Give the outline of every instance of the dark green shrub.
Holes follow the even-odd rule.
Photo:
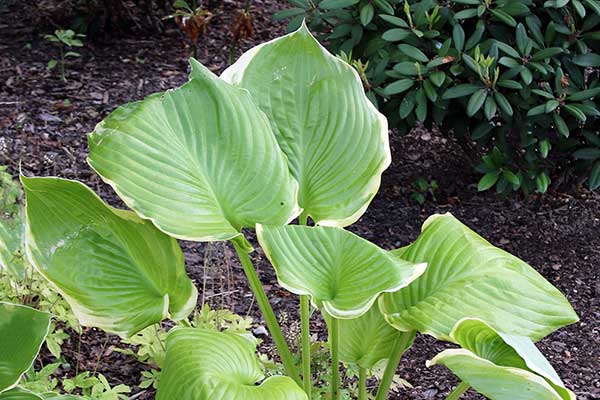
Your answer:
[[[595,0],[549,0],[545,2],[529,0],[471,0],[403,2],[388,0],[288,0],[294,6],[275,15],[274,19],[291,18],[288,28],[293,29],[305,18],[311,29],[321,34],[332,51],[369,64],[363,76],[370,98],[387,115],[391,125],[406,133],[419,120],[429,127],[434,124],[444,133],[454,135],[469,152],[483,176],[479,183],[479,191],[495,187],[500,194],[521,188],[527,194],[536,191],[544,193],[551,181],[550,176],[589,176],[588,185],[592,191],[600,186],[600,136],[598,132],[598,107],[600,55],[598,51],[600,36],[600,2]]]

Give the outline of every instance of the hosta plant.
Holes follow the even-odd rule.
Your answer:
[[[600,37],[600,2],[596,0],[535,1],[531,0],[452,0],[447,2],[434,0],[310,0],[288,0],[292,8],[274,14],[275,19],[291,18],[289,25],[294,29],[306,17],[310,27],[320,33],[332,51],[343,56],[351,54],[371,98],[390,120],[390,125],[404,132],[422,121],[428,128],[435,124],[445,134],[456,138],[481,174],[479,191],[495,187],[498,192],[507,193],[519,189],[526,193],[546,192],[552,178],[562,173],[561,181],[576,175],[582,181],[587,177],[589,190],[600,188],[600,135],[598,129],[600,83],[598,79],[600,60],[598,41]]]
[[[577,321],[577,316],[563,295],[525,262],[490,244],[448,213],[428,218],[417,241],[406,247],[390,252],[344,229],[361,217],[379,188],[381,175],[390,163],[387,120],[366,97],[359,75],[351,66],[327,52],[303,25],[298,31],[251,49],[219,77],[193,59],[188,84],[118,108],[89,134],[89,163],[133,211],[112,208],[81,183],[60,178],[21,178],[27,195],[27,252],[34,265],[63,294],[82,323],[128,337],[167,318],[178,322],[167,338],[166,355],[157,391],[157,400],[273,399],[305,399],[312,398],[310,316],[317,309],[326,319],[331,360],[329,398],[340,398],[340,362],[359,370],[358,399],[385,399],[403,353],[410,347],[417,332],[458,344],[465,350],[457,355],[444,353],[431,362],[446,365],[463,379],[453,398],[468,385],[497,400],[514,396],[533,400],[537,394],[556,399],[572,397],[533,344],[558,328]],[[186,274],[182,254],[175,238],[201,242],[230,241],[235,249],[282,361],[286,376],[265,376],[255,352],[253,337],[193,327],[188,318],[196,303],[197,291]],[[297,366],[251,260],[253,249],[242,230],[253,229],[282,286],[298,297],[301,317],[301,365]],[[369,393],[366,382],[376,365],[387,362],[378,393]],[[478,365],[485,365],[486,377],[472,373]],[[512,351],[517,355],[496,358],[495,353]],[[463,321],[481,321],[480,325],[463,327]],[[535,387],[537,392],[522,391],[523,385]]]

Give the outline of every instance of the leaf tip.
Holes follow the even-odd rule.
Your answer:
[[[424,222],[421,229],[422,233],[424,231],[431,225],[439,219],[442,218],[454,218],[454,216],[449,212],[447,212],[443,214],[434,214],[428,217]]]

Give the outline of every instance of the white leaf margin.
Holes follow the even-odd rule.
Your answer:
[[[358,318],[366,314],[369,310],[379,298],[382,293],[393,293],[409,285],[420,276],[424,273],[428,265],[427,263],[420,263],[414,264],[404,261],[413,265],[414,272],[407,279],[396,287],[383,290],[376,293],[363,304],[356,308],[349,310],[344,310],[336,308],[330,301],[322,301],[323,308],[331,317],[339,319],[351,319]],[[312,294],[308,291],[293,285],[292,283],[283,281],[277,276],[278,283],[284,288],[290,292],[299,295],[309,295],[312,305],[317,309],[321,308],[315,301]],[[261,243],[261,247],[269,260],[271,259],[271,252],[264,239],[263,232],[263,225],[257,224],[255,228],[258,241]],[[340,227],[333,227],[343,230],[349,234],[357,236],[362,240],[366,241],[376,247],[376,245],[359,236]],[[392,262],[396,262],[396,258],[387,251],[381,249]]]
[[[367,195],[367,200],[364,205],[348,217],[341,219],[322,220],[317,222],[317,225],[343,227],[351,225],[357,221],[366,211],[381,186],[381,178],[384,171],[390,166],[392,161],[391,152],[389,141],[389,128],[387,119],[373,104],[366,95],[363,88],[362,94],[369,110],[374,113],[381,126],[380,137],[385,152],[385,156],[379,168],[371,178],[363,191]],[[247,51],[233,64],[223,71],[219,78],[233,85],[239,86],[243,79],[246,69],[255,56],[257,56],[262,48],[268,45],[292,36],[298,34],[307,35],[318,44],[324,56],[332,61],[340,64],[347,69],[351,71],[358,85],[362,88],[362,81],[356,69],[342,59],[331,54],[312,34],[308,28],[304,19],[300,27],[295,31],[282,36],[260,44]],[[296,208],[301,209],[297,203]]]

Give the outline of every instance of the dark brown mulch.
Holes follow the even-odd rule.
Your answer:
[[[405,138],[392,137],[394,163],[384,176],[380,192],[363,218],[349,229],[388,249],[408,244],[415,239],[425,218],[435,212],[451,212],[495,244],[526,260],[566,294],[581,317],[581,322],[557,332],[544,340],[540,346],[566,383],[582,399],[600,399],[600,309],[600,283],[598,278],[600,261],[600,196],[583,192],[578,194],[551,193],[543,198],[501,200],[490,194],[476,194],[476,178],[466,163],[458,146],[434,133],[417,130]],[[34,175],[51,175],[79,179],[90,185],[112,204],[120,204],[115,194],[94,175],[86,163],[86,134],[116,106],[180,84],[186,80],[187,56],[177,32],[172,31],[160,37],[141,34],[100,43],[88,43],[81,51],[82,57],[68,64],[68,81],[65,85],[44,67],[57,50],[42,40],[32,28],[20,23],[19,10],[9,9],[0,15],[0,164],[7,164],[16,175],[20,164],[24,173]],[[185,242],[183,246],[190,275],[201,290],[201,298],[215,306],[226,305],[243,314],[257,315],[256,305],[250,310],[251,297],[241,270],[230,248],[222,243],[209,245]],[[120,345],[117,338],[110,337],[103,354],[99,356],[106,340],[103,333],[88,329],[81,338],[74,336],[65,344],[65,357],[72,367],[66,374],[72,375],[78,360],[80,370],[97,370],[107,376],[113,384],[126,383],[138,391],[140,366],[134,359],[114,351]],[[425,361],[446,347],[426,336],[419,336],[403,361],[399,374],[415,387],[395,395],[395,399],[442,399],[458,381],[443,367],[425,368]],[[201,61],[217,73],[227,65],[229,37],[228,28],[231,13],[240,3],[224,2],[208,33],[206,50],[201,51]],[[272,271],[259,250],[254,254],[273,305],[280,314],[295,318],[297,314],[297,300],[278,286]],[[284,2],[275,0],[255,0],[254,4],[257,32],[256,38],[243,44],[243,49],[280,34],[283,27],[270,22],[269,17]],[[422,207],[410,200],[411,186],[418,177],[436,179],[440,186],[435,202],[431,199]],[[323,326],[316,319],[313,323],[314,331],[323,336]],[[154,394],[150,389],[137,398],[150,400]],[[482,398],[472,392],[464,398]]]

